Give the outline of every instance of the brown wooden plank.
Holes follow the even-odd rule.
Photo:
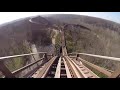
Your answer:
[[[80,78],[80,76],[77,71],[75,67],[70,61],[68,57],[68,56],[63,57],[65,58],[67,64],[69,69],[72,71],[71,74],[72,78]]]
[[[64,58],[63,59],[66,71],[67,77],[68,78],[72,78],[67,64]]]
[[[120,78],[120,69],[117,69],[117,70],[113,72],[111,76],[108,78]]]
[[[60,78],[61,68],[61,57],[60,57],[58,62],[55,74],[54,78]]]

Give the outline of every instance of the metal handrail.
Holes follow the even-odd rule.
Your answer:
[[[84,55],[94,57],[105,59],[113,60],[116,61],[120,61],[120,58],[112,57],[99,55],[90,54],[84,53],[68,53],[70,54],[74,54],[78,55],[76,54],[80,55]]]
[[[33,55],[40,54],[45,54],[47,52],[40,52],[36,53],[32,53],[26,54],[16,55],[10,56],[0,57],[0,61],[4,61],[2,60],[6,59],[14,58],[27,56]]]

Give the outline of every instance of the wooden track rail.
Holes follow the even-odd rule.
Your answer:
[[[118,76],[119,76],[120,73],[118,73],[119,71],[120,70],[114,71],[104,68],[101,67],[91,63],[81,58],[80,55],[83,55],[97,58],[108,59],[115,61],[119,61],[120,59],[120,58],[111,57],[98,55],[89,54],[83,53],[69,53],[69,54],[71,58],[75,58],[77,60],[81,61],[83,64],[92,68],[105,75],[109,77],[108,78],[114,77],[114,78]],[[76,55],[77,56],[72,56],[72,55]]]

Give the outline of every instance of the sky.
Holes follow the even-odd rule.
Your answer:
[[[85,15],[90,16],[97,17],[109,20],[119,23],[120,23],[120,12],[0,12],[0,24],[4,24],[4,23],[8,22],[21,18],[25,18],[26,17],[39,15],[50,14],[72,14],[81,15]]]

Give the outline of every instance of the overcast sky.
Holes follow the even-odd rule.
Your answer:
[[[0,24],[1,24],[15,20],[21,18],[32,16],[38,15],[51,14],[70,14],[85,15],[90,16],[97,17],[110,20],[116,22],[120,23],[120,12],[0,12]]]

